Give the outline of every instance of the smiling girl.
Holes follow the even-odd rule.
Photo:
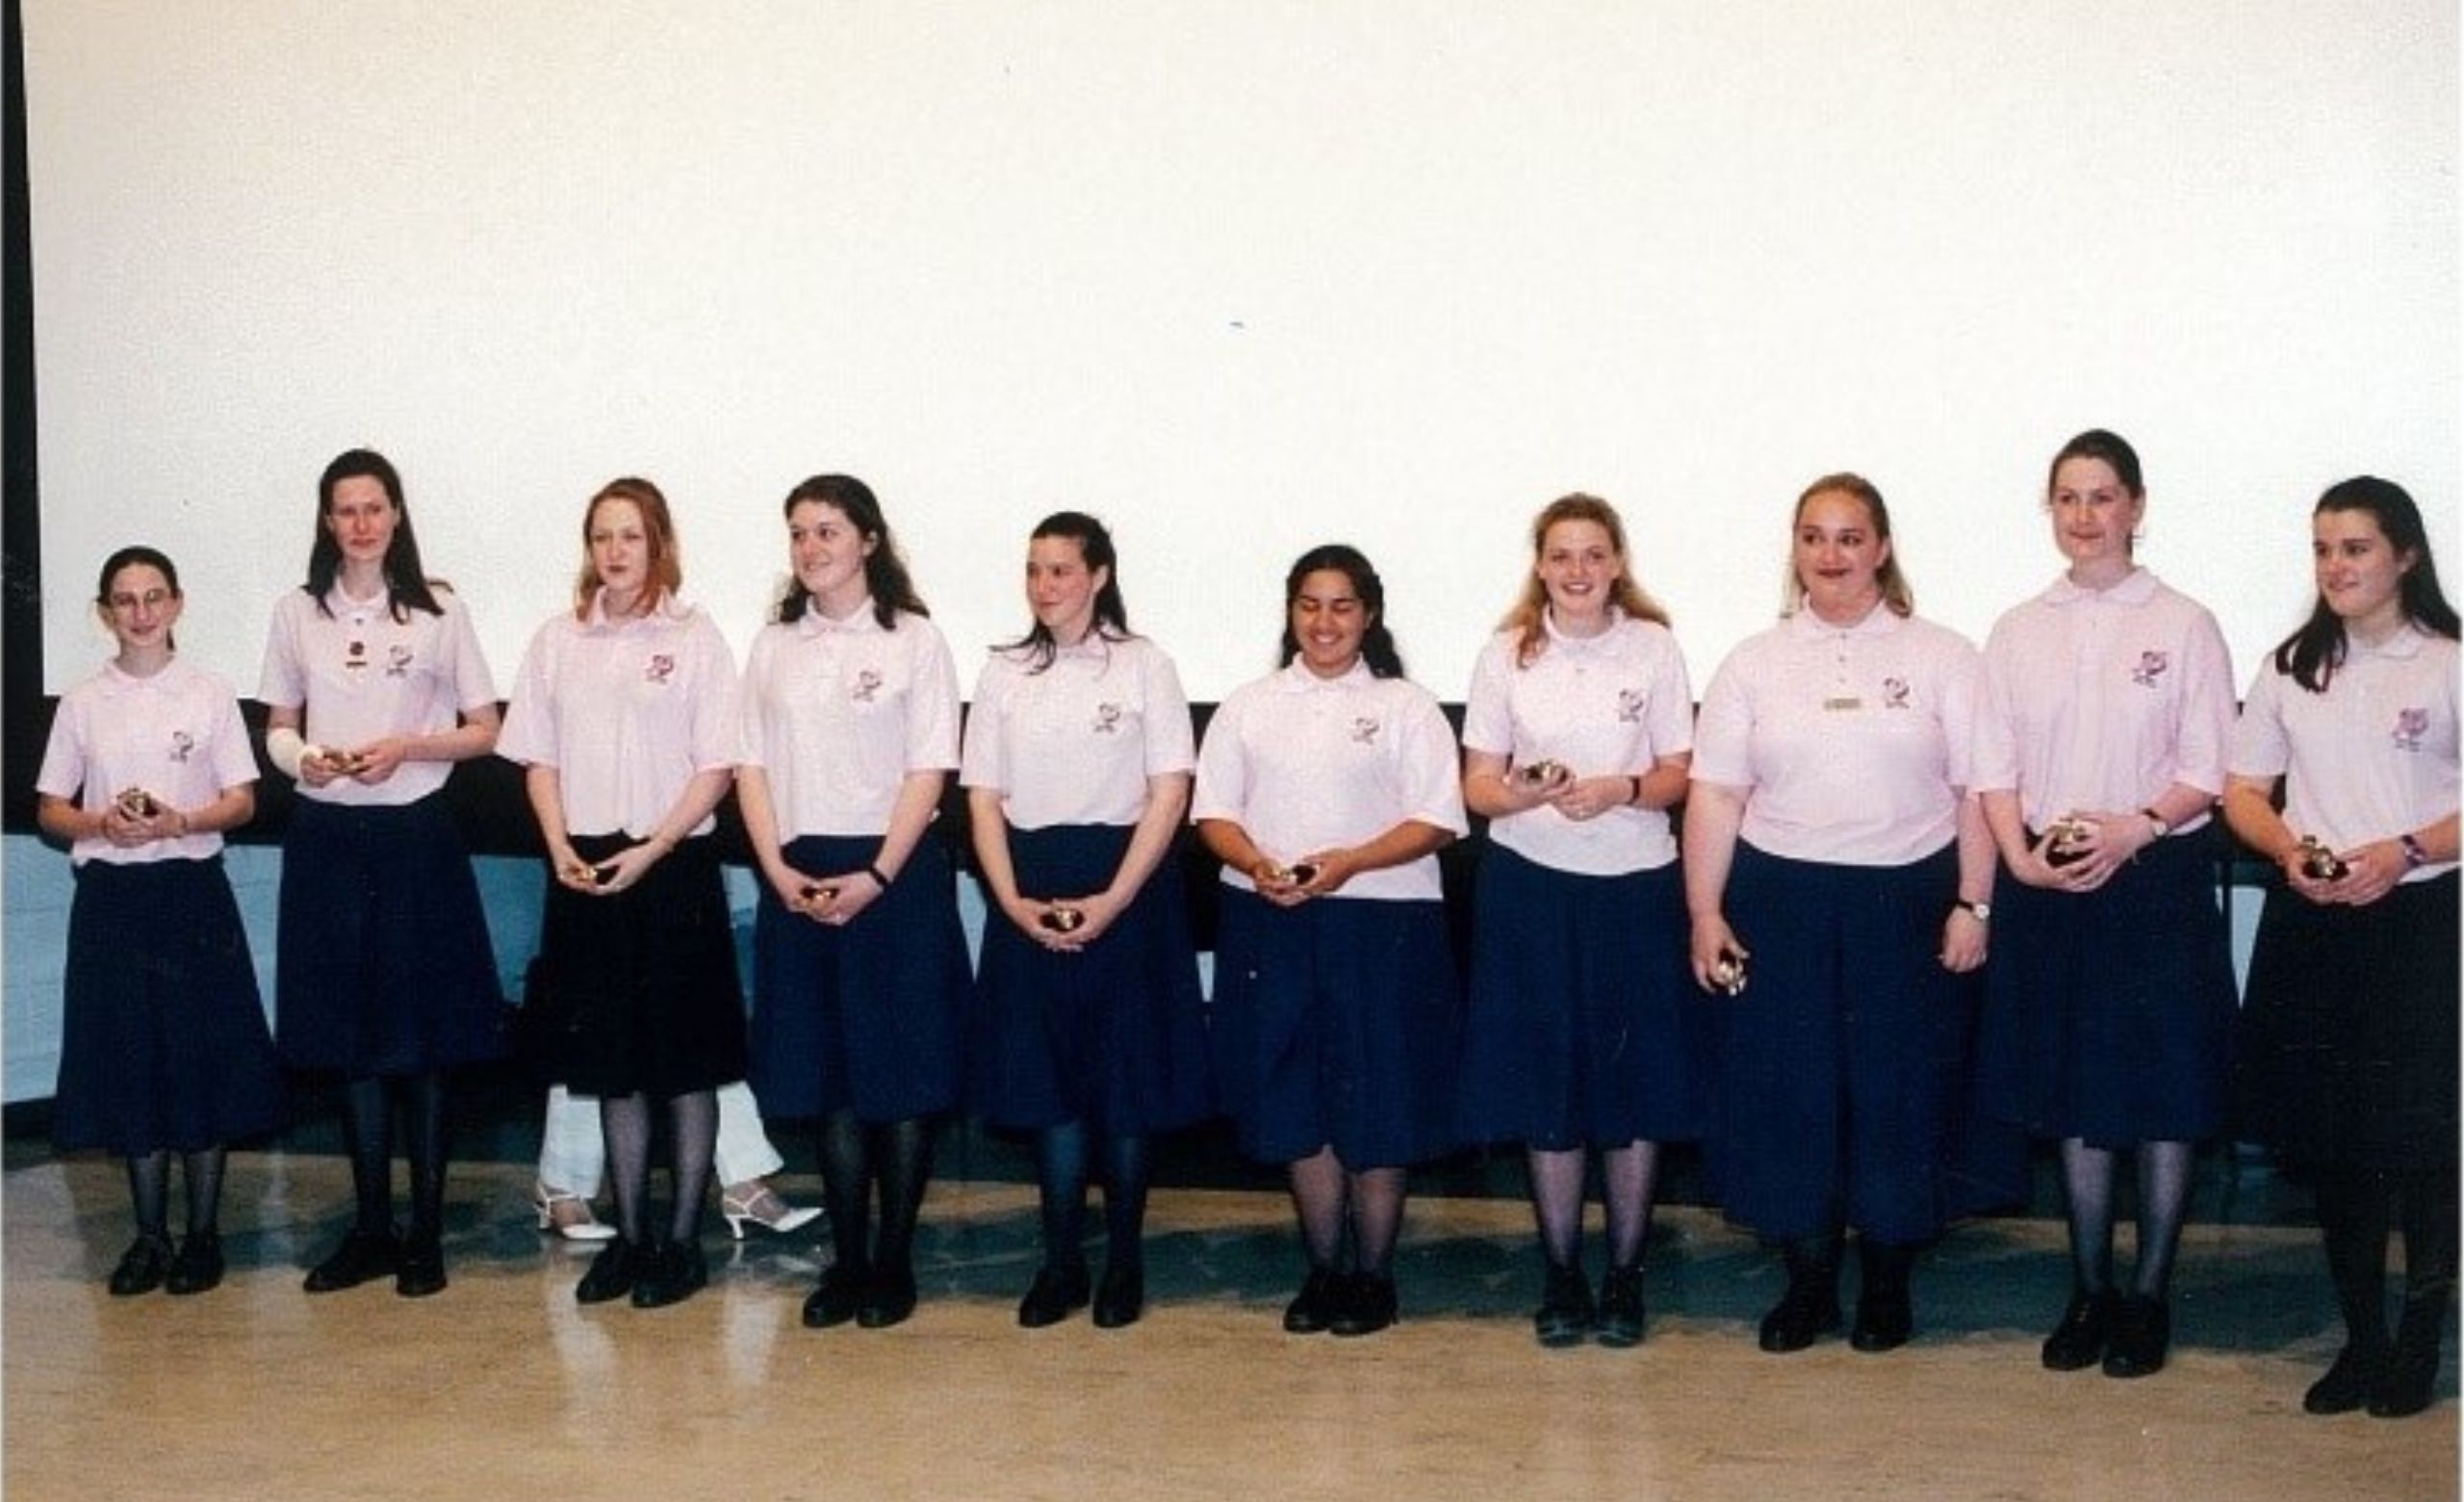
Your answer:
[[[2348,1331],[2346,1346],[2303,1400],[2306,1411],[2402,1416],[2429,1406],[2457,1267],[2458,726],[2458,615],[2442,591],[2418,506],[2399,485],[2363,475],[2328,488],[2312,514],[2312,554],[2318,597],[2308,621],[2271,653],[2252,682],[2233,744],[2224,810],[2237,834],[2283,872],[2283,885],[2268,893],[2251,961],[2243,1036],[2245,1127],[2314,1178],[2329,1270]],[[2404,1233],[2406,1289],[2395,1338],[2389,1341],[2384,1285],[2391,1216]]]
[[[1286,1164],[1307,1255],[1308,1277],[1283,1315],[1287,1332],[1363,1336],[1391,1326],[1399,1310],[1392,1260],[1404,1208],[1407,1166],[1452,1146],[1451,1096],[1460,1030],[1459,984],[1448,937],[1436,852],[1467,831],[1454,738],[1434,697],[1407,679],[1386,617],[1383,583],[1366,557],[1347,545],[1325,545],[1301,555],[1287,574],[1280,671],[1235,690],[1211,721],[1199,756],[1192,812],[1202,842],[1224,864],[1212,1038],[1221,1094],[1250,1158]]]
[[[61,1059],[52,1124],[59,1148],[104,1148],[126,1158],[138,1235],[107,1281],[112,1295],[202,1293],[225,1273],[218,1218],[227,1143],[279,1125],[281,1089],[246,939],[221,859],[222,833],[253,816],[255,764],[232,691],[221,679],[177,658],[172,635],[185,604],[174,565],[154,547],[125,547],[102,565],[95,606],[117,649],[101,671],[62,696],[37,780],[38,826],[68,846],[77,882],[69,918]],[[182,1155],[188,1195],[186,1235],[174,1254],[167,1228],[169,1158]]]
[[[933,1118],[958,1103],[960,1013],[971,986],[947,842],[931,830],[949,773],[959,764],[960,700],[952,656],[915,590],[873,491],[855,476],[815,475],[792,488],[783,506],[792,580],[750,652],[736,735],[736,785],[750,845],[762,878],[755,932],[757,1005],[752,1025],[756,1091],[776,1114],[819,1120],[821,1165],[835,1257],[802,1311],[806,1326],[895,1326],[911,1314],[917,1296],[911,1250],[931,1163]]]

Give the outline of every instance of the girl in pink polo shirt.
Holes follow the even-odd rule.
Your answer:
[[[1704,990],[1722,994],[1721,1092],[1711,1155],[1729,1213],[1784,1248],[1788,1289],[1759,1326],[1763,1350],[1798,1351],[1840,1324],[1836,1276],[1843,1226],[1858,1229],[1863,1283],[1851,1343],[1868,1353],[1892,1349],[1912,1337],[1911,1266],[1956,1209],[1942,1156],[1965,1042],[1967,1008],[1958,978],[1984,963],[1991,880],[1991,842],[1966,784],[1978,654],[1961,636],[1914,617],[1881,495],[1862,477],[1837,473],[1813,482],[1796,504],[1787,618],[1736,649],[1715,674],[1700,710],[1682,841],[1692,969]]]
[[[1521,600],[1478,657],[1466,712],[1464,793],[1468,809],[1490,820],[1478,872],[1463,1086],[1464,1123],[1474,1139],[1523,1141],[1547,1270],[1534,1333],[1544,1346],[1571,1345],[1595,1332],[1603,1345],[1630,1347],[1643,1337],[1641,1268],[1661,1141],[1701,1135],[1703,1073],[1709,1060],[1702,999],[1689,981],[1683,901],[1668,807],[1685,794],[1694,715],[1684,663],[1662,612],[1630,574],[1624,526],[1605,500],[1574,494],[1546,506],[1532,524],[1533,557]],[[1596,1306],[1578,1258],[1583,1187],[1589,1152],[1599,1153],[1607,1216],[1607,1265]]]
[[[2272,652],[2253,679],[2234,741],[2223,808],[2235,831],[2284,874],[2262,911],[2243,1021],[2243,1117],[2246,1130],[2314,1176],[2327,1261],[2348,1331],[2347,1345],[2303,1400],[2306,1411],[2400,1416],[2429,1406],[2458,1262],[2458,614],[2442,592],[2419,510],[2401,487],[2365,475],[2334,485],[2320,498],[2311,522],[2318,598],[2307,622]],[[2393,1345],[2386,1325],[2385,1277],[2391,1212],[2403,1231],[2407,1286]]]
[[[526,766],[526,788],[545,844],[550,878],[540,949],[547,1003],[557,1009],[551,1068],[577,1092],[597,1095],[619,1227],[576,1288],[582,1304],[629,1297],[640,1309],[686,1299],[707,1281],[699,1232],[717,1132],[716,1088],[745,1076],[744,1018],[732,926],[716,849],[713,811],[732,780],[734,664],[725,639],[706,614],[677,599],[683,577],[668,504],[655,485],[630,476],[610,482],[591,499],[581,524],[584,557],[573,607],[548,620],[533,637],[516,681],[497,752]],[[670,1119],[674,1202],[662,1235],[654,1234],[648,1202],[654,1102]]]
[[[95,607],[118,645],[113,660],[61,698],[37,780],[38,826],[68,846],[77,882],[69,918],[61,1061],[52,1125],[60,1148],[102,1147],[126,1158],[138,1235],[109,1278],[111,1294],[198,1293],[217,1286],[225,1272],[217,1218],[228,1142],[279,1125],[280,1085],[245,934],[220,858],[221,833],[252,817],[256,768],[233,694],[223,680],[176,657],[172,632],[185,604],[174,565],[151,547],[118,549],[102,566]],[[169,1158],[182,1155],[188,1196],[187,1233],[175,1254],[167,1233]]]
[[[397,471],[381,454],[355,448],[333,459],[319,480],[317,524],[304,585],[276,601],[261,675],[269,760],[299,784],[285,836],[280,891],[276,1022],[285,1062],[340,1076],[354,1187],[354,1222],[340,1245],[306,1276],[308,1292],[334,1291],[390,1274],[400,1296],[427,1296],[447,1286],[441,1239],[447,1149],[447,1071],[500,1054],[502,997],[475,876],[442,793],[452,765],[492,750],[499,724],[495,686],[467,612],[452,593],[425,575]],[[400,1109],[412,1196],[407,1235],[397,1234],[390,1194],[392,1126]]]
[[[2048,468],[2046,509],[2065,573],[1998,620],[1986,648],[1986,694],[1976,729],[1975,780],[2007,873],[1981,1028],[1979,1097],[1985,1111],[2059,1144],[2074,1271],[2074,1293],[2040,1355],[2050,1370],[2100,1365],[2108,1377],[2143,1377],[2165,1364],[2170,1334],[2166,1290],[2189,1194],[2194,1142],[2220,1130],[2234,994],[2225,925],[2216,900],[2212,802],[2221,793],[2233,694],[2223,639],[2208,611],[2160,581],[2133,556],[2146,499],[2138,454],[2118,434],[2092,429],[2068,441]],[[2136,1158],[2139,1237],[2131,1286],[2117,1286],[2111,1239],[2118,1158]]]
[[[1392,1260],[1404,1208],[1408,1166],[1453,1146],[1452,1094],[1460,1041],[1459,983],[1449,941],[1436,852],[1467,831],[1454,738],[1434,697],[1407,679],[1385,615],[1382,581],[1365,555],[1341,544],[1305,552],[1287,573],[1280,671],[1236,689],[1211,720],[1199,753],[1192,811],[1202,842],[1223,864],[1212,1040],[1222,1099],[1250,1158],[1287,1165],[1310,1271],[1283,1316],[1286,1331],[1359,1337],[1388,1328],[1399,1312]]]
[[[1111,534],[1093,516],[1062,511],[1038,523],[1029,543],[1025,588],[1034,622],[1025,637],[988,657],[966,724],[962,768],[975,847],[990,908],[983,945],[977,1046],[970,1051],[974,1100],[988,1122],[1037,1132],[1044,1261],[1017,1310],[1021,1326],[1049,1326],[1091,1300],[1094,1324],[1112,1329],[1137,1321],[1143,1306],[1142,1223],[1153,1133],[1197,1120],[1210,1103],[1202,999],[1175,846],[1188,802],[1194,754],[1191,718],[1172,660],[1151,642],[1129,631]],[[1091,1136],[1103,1154],[1107,1252],[1102,1283],[1091,1287],[1080,1245]]]
[[[790,490],[782,508],[793,579],[749,654],[737,728],[736,783],[749,843],[762,878],[755,932],[757,1004],[751,1026],[756,1090],[778,1114],[820,1120],[820,1159],[835,1256],[802,1310],[806,1326],[885,1328],[905,1321],[916,1306],[913,1239],[930,1171],[936,1118],[959,1101],[961,1015],[971,986],[948,842],[933,826],[959,751],[960,697],[950,649],[926,614],[876,496],[854,475],[812,475]]]

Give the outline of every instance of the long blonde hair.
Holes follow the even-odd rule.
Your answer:
[[[1530,532],[1535,566],[1542,554],[1548,530],[1562,522],[1588,522],[1602,526],[1609,535],[1621,571],[1612,587],[1612,601],[1624,615],[1668,626],[1671,619],[1633,577],[1625,531],[1616,509],[1604,499],[1586,493],[1572,493],[1544,507],[1533,520]],[[1546,589],[1535,570],[1527,571],[1523,589],[1499,628],[1517,631],[1516,666],[1528,667],[1547,648],[1545,621],[1548,598]]]
[[[592,603],[602,584],[590,551],[591,529],[596,511],[604,500],[621,499],[633,503],[641,515],[647,543],[650,579],[635,612],[646,617],[676,599],[683,579],[680,553],[667,501],[656,486],[645,478],[627,476],[610,481],[594,496],[586,507],[581,525],[583,559],[576,584],[575,619],[587,621]]]
[[[1791,514],[1789,554],[1784,566],[1783,617],[1792,616],[1804,607],[1806,591],[1794,564],[1795,527],[1807,503],[1818,495],[1841,494],[1862,503],[1878,540],[1891,546],[1876,574],[1883,604],[1901,619],[1913,615],[1913,592],[1900,567],[1899,551],[1893,540],[1886,506],[1877,487],[1857,473],[1843,471],[1823,476],[1812,483],[1801,494]]]

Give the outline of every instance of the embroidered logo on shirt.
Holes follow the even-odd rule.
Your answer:
[[[2407,751],[2419,751],[2429,729],[2430,718],[2426,707],[2406,707],[2399,710],[2391,736],[2394,747],[2398,750]]]
[[[676,668],[676,658],[670,653],[655,653],[648,658],[645,668],[645,681],[665,686],[672,680]]]
[[[1906,679],[1895,676],[1887,676],[1883,681],[1883,704],[1886,709],[1905,709],[1910,707],[1911,687]]]
[[[1373,717],[1361,716],[1353,720],[1349,736],[1354,742],[1365,745],[1373,745],[1381,726],[1380,722]]]
[[[390,677],[405,677],[413,661],[413,653],[407,646],[398,644],[389,649],[386,675]]]
[[[2142,651],[2138,664],[2131,672],[2132,681],[2142,686],[2153,688],[2158,686],[2158,680],[2169,666],[2169,656],[2161,651],[2149,649]]]
[[[1092,730],[1099,734],[1114,734],[1117,732],[1124,712],[1120,703],[1108,701],[1096,705]]]
[[[1630,689],[1619,689],[1617,697],[1617,717],[1620,723],[1631,724],[1640,723],[1647,702],[1646,696],[1641,690]]]
[[[176,763],[189,763],[195,743],[189,731],[174,729],[171,735],[171,748],[169,759]]]
[[[348,670],[358,670],[367,666],[366,657],[367,647],[364,641],[354,639],[347,644],[345,667]]]
[[[858,674],[850,692],[852,701],[868,703],[875,702],[884,682],[883,676],[879,671],[865,668]]]

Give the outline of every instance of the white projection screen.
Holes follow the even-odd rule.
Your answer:
[[[969,682],[984,645],[1017,633],[1023,537],[1045,511],[1077,506],[1115,524],[1133,622],[1174,651],[1194,699],[1216,700],[1270,661],[1284,566],[1311,543],[1351,540],[1379,563],[1413,675],[1451,701],[1520,578],[1531,512],[1564,491],[1594,490],[1624,509],[1642,579],[1672,609],[1697,682],[1776,610],[1789,502],[1815,474],[1856,469],[1888,496],[1922,611],[1974,636],[2059,567],[2038,506],[2050,452],[2078,428],[2110,425],[2140,446],[2151,483],[2143,559],[2220,615],[2243,679],[2309,600],[2305,514],[2326,482],[2367,470],[2412,488],[2458,571],[2457,15],[2452,0],[2061,0],[1738,4],[1731,0],[24,0],[48,691],[64,689],[108,650],[87,604],[100,558],[131,540],[170,550],[190,586],[184,647],[252,693],[270,602],[302,576],[318,470],[342,447],[375,446],[400,465],[429,565],[470,601],[501,687],[537,622],[568,600],[582,500],[612,475],[650,475],[677,504],[691,596],[744,647],[783,573],[780,499],[806,473],[845,470],[875,485]]]

